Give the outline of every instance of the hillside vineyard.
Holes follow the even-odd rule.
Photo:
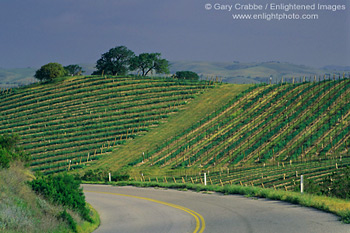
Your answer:
[[[34,85],[3,92],[0,96],[0,133],[17,133],[21,138],[22,146],[32,157],[31,168],[35,171],[41,171],[46,174],[82,168],[109,157],[108,163],[119,162],[108,167],[117,169],[124,166],[135,168],[138,171],[165,168],[165,170],[192,169],[199,171],[213,169],[227,169],[231,171],[248,167],[257,167],[308,162],[316,165],[329,160],[338,161],[335,167],[348,161],[350,141],[350,103],[350,80],[345,77],[335,77],[321,81],[314,79],[293,84],[289,83],[251,85],[226,100],[214,110],[199,120],[187,119],[192,127],[176,126],[177,130],[165,139],[152,136],[152,142],[143,146],[142,150],[129,151],[128,146],[132,140],[136,145],[139,139],[147,136],[150,130],[155,130],[160,123],[164,125],[161,130],[170,131],[166,128],[169,116],[177,117],[188,111],[193,111],[188,103],[195,98],[201,99],[204,93],[224,90],[228,92],[233,84],[218,84],[208,81],[195,82],[165,78],[137,77],[75,77],[54,84]],[[230,88],[219,89],[223,86]]]
[[[206,168],[212,167],[233,168],[238,166],[268,163],[287,162],[294,160],[315,160],[343,156],[349,156],[350,134],[350,106],[349,102],[350,88],[349,79],[339,79],[339,80],[315,82],[305,82],[296,84],[263,85],[255,86],[231,100],[227,104],[198,122],[194,124],[192,128],[184,130],[182,134],[176,135],[161,146],[146,155],[147,161],[142,161],[142,157],[129,165],[170,167],[174,168],[194,166]]]
[[[90,162],[101,158],[122,144],[144,134],[151,128],[156,126],[170,115],[179,111],[187,102],[206,88],[212,88],[207,82],[192,82],[158,78],[110,77],[75,77],[56,84],[35,85],[12,90],[0,95],[1,102],[0,109],[0,133],[19,133],[24,150],[31,154],[32,158],[31,167],[34,171],[41,171],[46,174],[69,170],[83,167]]]

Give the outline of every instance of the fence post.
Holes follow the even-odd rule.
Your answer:
[[[109,182],[111,182],[111,173],[109,173]]]
[[[206,173],[204,173],[204,184],[206,187],[207,184]]]
[[[305,192],[304,191],[304,179],[302,178],[304,178],[302,174],[300,177],[300,183],[301,193]]]

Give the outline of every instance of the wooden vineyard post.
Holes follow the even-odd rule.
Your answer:
[[[224,186],[221,179],[220,178],[220,183],[222,187]]]
[[[167,183],[167,180],[165,176],[164,179],[165,183]]]
[[[243,184],[240,180],[240,185],[243,186]]]
[[[193,178],[191,176],[191,181],[193,185],[194,183]]]
[[[159,183],[157,176],[156,178],[156,182]]]
[[[173,177],[174,183],[176,183],[176,181],[175,177]]]
[[[212,186],[213,184],[213,183],[210,177],[209,176],[209,180],[211,184]]]
[[[185,183],[186,183],[184,179],[184,177],[182,177],[182,182]]]

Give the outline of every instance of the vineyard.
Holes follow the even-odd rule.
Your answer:
[[[192,82],[167,78],[109,77],[74,77],[53,84],[35,85],[0,92],[0,133],[16,133],[20,135],[23,148],[32,155],[31,168],[35,171],[40,171],[47,174],[84,168],[126,172],[135,180],[150,181],[203,183],[203,175],[205,171],[209,183],[221,185],[230,184],[249,185],[275,188],[292,189],[298,185],[301,175],[314,180],[320,180],[336,171],[340,171],[350,165],[350,103],[350,79],[344,76],[320,80],[312,79],[289,83],[249,85],[216,84],[212,81]]]
[[[151,129],[167,119],[171,115],[178,112],[192,99],[206,89],[214,87],[207,82],[195,82],[156,78],[118,77],[73,77],[57,83],[41,85],[36,84],[22,88],[1,90],[0,95],[1,102],[0,109],[0,134],[9,133],[16,133],[20,136],[23,149],[32,156],[31,168],[35,171],[40,171],[46,174],[75,169],[86,166],[90,162],[99,159],[107,155],[120,145],[139,136],[146,134]]]
[[[296,185],[302,173],[308,178],[320,179],[339,169],[345,168],[350,165],[349,157],[350,135],[350,79],[338,77],[331,80],[304,82],[296,84],[260,85],[253,86],[238,95],[226,104],[197,122],[187,129],[169,139],[159,146],[129,163],[130,166],[134,166],[143,171],[150,167],[164,168],[168,171],[166,175],[173,178],[168,182],[174,182],[178,178],[182,182],[203,183],[203,171],[210,175],[210,182],[217,184],[225,184],[258,185],[265,187],[281,187],[289,189]],[[134,177],[138,180],[146,179],[143,177]]]

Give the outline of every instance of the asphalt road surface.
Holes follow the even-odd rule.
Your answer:
[[[350,225],[341,223],[337,216],[310,208],[303,207],[278,201],[263,199],[248,198],[237,195],[230,195],[199,193],[188,191],[169,190],[149,188],[123,187],[118,187],[103,185],[83,185],[87,201],[99,212],[101,219],[101,226],[94,232],[99,233],[111,232],[132,233],[172,233],[199,232],[218,233],[222,232],[253,233],[350,233]]]

